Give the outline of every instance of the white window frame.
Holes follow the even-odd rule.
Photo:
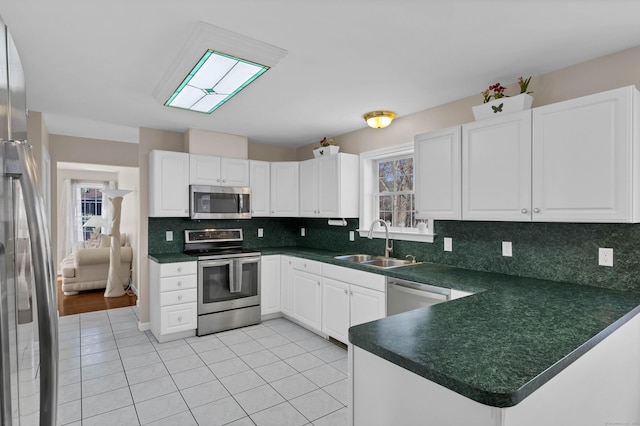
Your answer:
[[[404,156],[413,156],[414,152],[414,143],[408,143],[366,152],[360,154],[360,206],[359,219],[360,229],[358,229],[360,237],[367,237],[369,232],[369,226],[376,218],[375,213],[377,210],[376,199],[378,174],[377,164],[379,160],[394,158]],[[394,228],[389,230],[389,239],[400,240],[415,241],[433,243],[434,237],[434,221],[431,219],[427,219],[427,233],[419,233],[417,228]],[[373,238],[385,238],[385,228],[378,223],[374,226],[373,233]]]

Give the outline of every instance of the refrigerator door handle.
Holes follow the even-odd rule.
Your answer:
[[[58,350],[57,290],[52,258],[49,231],[46,220],[43,198],[37,184],[37,168],[31,147],[26,141],[16,141],[12,143],[16,148],[22,170],[19,179],[22,188],[29,231],[32,256],[32,265],[34,276],[34,287],[37,300],[37,308],[40,350],[40,426],[55,426],[57,419]]]

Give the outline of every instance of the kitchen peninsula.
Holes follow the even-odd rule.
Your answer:
[[[422,424],[447,425],[598,425],[640,421],[640,338],[640,294],[607,290],[587,286],[463,270],[439,265],[425,264],[401,270],[419,279],[444,286],[462,285],[485,289],[469,297],[397,315],[351,328],[354,425]]]

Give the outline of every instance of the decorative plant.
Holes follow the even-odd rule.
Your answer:
[[[534,92],[528,92],[527,90],[531,79],[531,75],[527,79],[523,79],[521,75],[518,80],[518,83],[520,88],[520,92],[521,94],[525,93],[527,94],[532,93]]]
[[[497,99],[507,96],[504,94],[505,88],[499,82],[494,85],[490,85],[488,89],[482,92],[484,99],[484,103],[490,102],[491,98]]]
[[[320,145],[323,147],[327,147],[334,144],[334,140],[332,138],[328,139],[325,137],[320,141]]]
[[[487,103],[492,99],[498,99],[509,96],[504,93],[506,88],[499,83],[489,86],[489,88],[481,93],[483,96],[483,103]],[[531,78],[531,76],[524,80],[523,76],[519,77],[518,82],[520,89],[520,94],[525,93],[533,93],[527,91]]]

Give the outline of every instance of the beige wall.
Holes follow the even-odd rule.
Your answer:
[[[184,133],[184,151],[194,154],[210,155],[223,157],[244,159],[248,158],[248,137],[196,129],[190,129]]]
[[[139,232],[138,269],[138,290],[140,310],[140,323],[149,323],[149,287],[148,264],[148,224],[149,202],[149,154],[153,149],[183,152],[184,146],[182,133],[164,131],[146,128],[140,128],[139,144],[137,156],[139,163],[139,198],[140,204],[138,228]]]
[[[635,85],[640,89],[640,46],[560,70],[533,77],[529,89],[534,97],[533,107],[540,106],[629,85]],[[414,135],[438,129],[473,121],[472,106],[480,104],[483,100],[479,92],[485,88],[479,88],[478,94],[443,105],[398,118],[386,129],[373,129],[366,127],[363,119],[363,129],[334,137],[335,143],[340,146],[341,152],[357,154],[385,147],[412,142]],[[312,149],[317,147],[317,144],[311,144],[297,149],[297,160],[312,158]],[[506,93],[518,93],[511,85]]]
[[[273,161],[297,161],[297,150],[294,148],[290,148],[266,144],[262,144],[249,142],[248,151],[250,160]]]

